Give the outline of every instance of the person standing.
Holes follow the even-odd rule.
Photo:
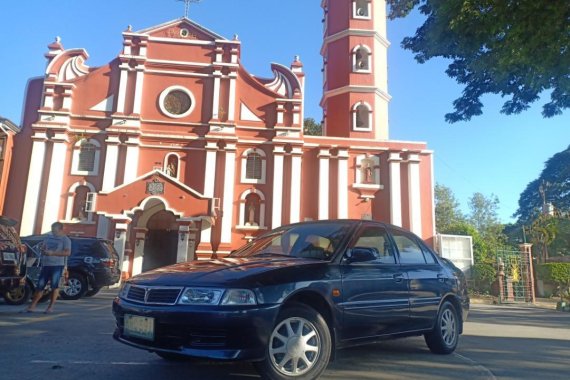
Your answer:
[[[66,259],[70,254],[71,250],[71,240],[63,233],[63,223],[56,222],[51,225],[52,232],[44,240],[42,244],[42,267],[38,282],[38,286],[34,294],[31,305],[25,310],[28,312],[33,312],[42,296],[48,281],[50,281],[52,290],[50,302],[44,313],[51,313],[59,294],[59,283],[65,267]]]

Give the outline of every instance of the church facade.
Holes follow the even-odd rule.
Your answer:
[[[118,58],[101,67],[88,67],[85,49],[65,49],[59,39],[48,46],[46,73],[28,82],[22,130],[16,138],[4,213],[20,220],[21,236],[46,232],[54,221],[63,221],[67,233],[111,239],[124,261],[123,271],[133,274],[176,262],[227,254],[248,240],[280,225],[308,220],[343,218],[380,220],[408,228],[430,243],[434,234],[432,153],[423,142],[405,142],[389,140],[387,70],[386,3],[379,0],[323,0],[324,17],[322,54],[323,58],[323,136],[311,136],[303,134],[305,76],[302,63],[296,57],[290,65],[272,64],[273,78],[259,78],[249,73],[240,63],[241,43],[237,36],[229,40],[185,17],[135,32],[129,27],[123,34],[123,48]]]

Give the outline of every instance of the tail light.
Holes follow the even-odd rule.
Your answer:
[[[112,258],[101,258],[100,260],[103,265],[110,268],[114,268],[116,263],[116,260]]]

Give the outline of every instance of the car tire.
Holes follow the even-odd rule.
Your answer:
[[[84,296],[87,297],[91,297],[97,294],[98,294],[101,289],[101,287],[96,287],[98,288],[93,288],[88,290],[85,294]]]
[[[9,291],[5,291],[3,295],[6,304],[11,305],[22,305],[26,303],[30,299],[32,294],[32,290],[29,284],[25,282],[25,284],[13,289]]]
[[[76,300],[84,296],[87,291],[87,281],[84,276],[75,272],[70,272],[68,277],[67,284],[65,288],[60,290],[60,295],[62,299],[67,300]]]
[[[305,305],[295,305],[284,309],[279,315],[276,323],[271,332],[266,351],[264,361],[253,363],[263,379],[278,380],[296,379],[301,380],[317,379],[326,368],[330,360],[332,348],[331,333],[324,318],[315,310]]]
[[[459,335],[459,322],[458,314],[453,304],[448,301],[445,301],[440,308],[435,325],[432,331],[424,335],[425,341],[431,352],[437,354],[451,354],[457,347]]]

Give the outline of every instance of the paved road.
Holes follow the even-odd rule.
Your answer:
[[[534,308],[523,308],[474,305],[457,351],[454,355],[442,356],[430,354],[421,338],[410,338],[340,351],[337,360],[328,367],[323,379],[474,379],[549,379],[568,379],[568,359],[570,355],[570,314]],[[180,378],[191,379],[251,379],[260,378],[249,363],[225,363],[197,360],[181,363],[169,363],[152,354],[116,343],[111,336],[115,323],[109,309],[113,293],[108,291],[93,298],[76,301],[59,301],[55,314],[18,314],[22,308],[0,304],[0,378],[11,379],[16,378],[28,380],[51,378],[66,380],[131,379],[135,380]]]

